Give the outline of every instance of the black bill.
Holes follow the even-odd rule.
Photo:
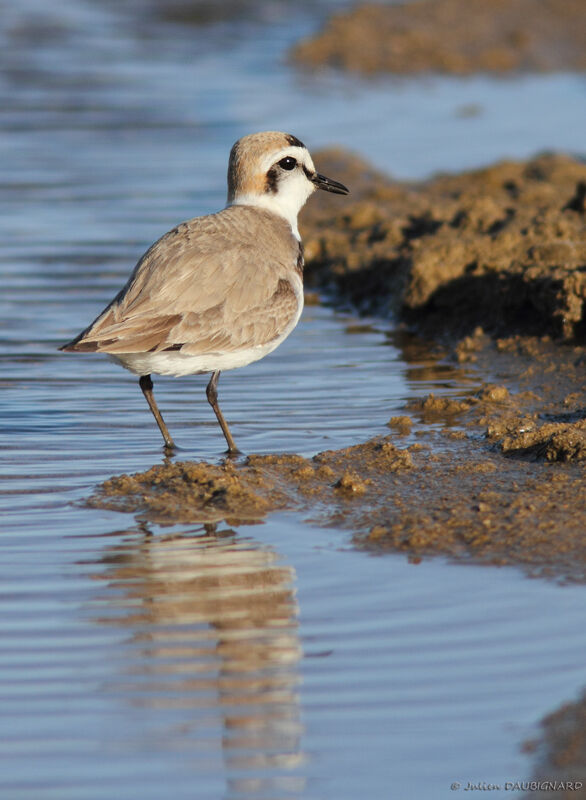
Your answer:
[[[310,180],[320,189],[333,193],[346,195],[349,194],[349,189],[344,185],[321,174],[317,173]]]

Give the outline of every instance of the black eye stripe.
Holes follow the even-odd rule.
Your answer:
[[[285,157],[278,162],[278,165],[283,169],[288,171],[293,170],[297,166],[297,162],[295,158],[291,157]]]

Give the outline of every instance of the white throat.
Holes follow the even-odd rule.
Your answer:
[[[300,240],[297,220],[299,212],[315,188],[301,171],[297,171],[295,175],[291,175],[289,179],[281,184],[276,193],[265,192],[261,194],[253,193],[246,193],[236,196],[229,205],[247,205],[259,207],[279,215],[287,220],[295,237]]]

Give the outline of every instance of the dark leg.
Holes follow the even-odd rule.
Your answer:
[[[142,375],[139,380],[139,384],[142,391],[164,439],[166,448],[175,448],[175,445],[169,433],[166,425],[155,401],[153,393],[153,384],[150,375]]]
[[[220,371],[214,371],[206,389],[206,394],[208,401],[212,407],[224,434],[228,447],[228,452],[234,454],[240,452],[236,446],[219,406],[218,401],[217,386],[220,375]]]

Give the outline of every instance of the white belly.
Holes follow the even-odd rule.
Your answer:
[[[178,377],[194,374],[228,370],[245,366],[262,358],[277,348],[281,343],[294,329],[302,312],[303,302],[301,302],[296,316],[279,337],[265,344],[235,351],[219,352],[198,355],[190,354],[185,354],[180,351],[168,351],[120,354],[109,354],[109,358],[137,375],[155,374]]]
[[[262,358],[277,347],[280,341],[276,341],[266,345],[228,353],[213,353],[202,355],[183,354],[179,351],[173,351],[150,353],[137,353],[109,355],[111,359],[137,375],[155,374],[178,377],[192,374],[213,372],[217,370],[229,370],[244,366]]]

